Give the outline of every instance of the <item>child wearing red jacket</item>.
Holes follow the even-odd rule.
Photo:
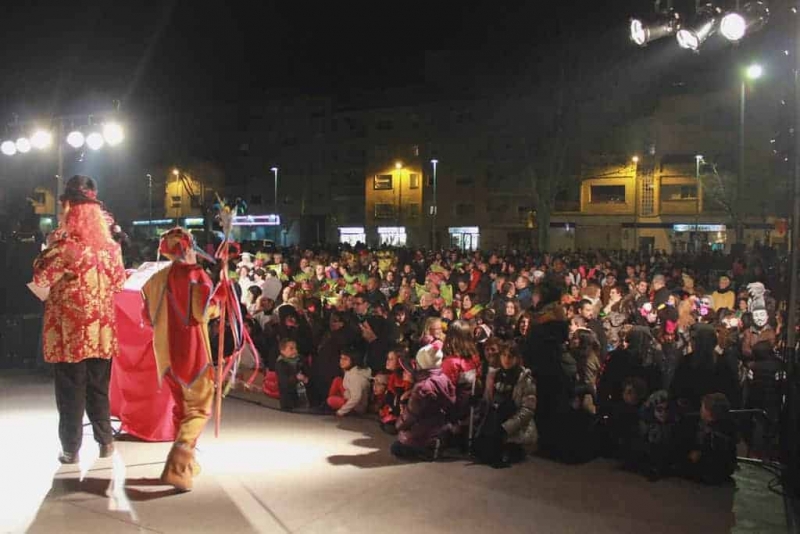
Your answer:
[[[403,369],[400,364],[401,360],[407,357],[408,350],[399,346],[390,350],[387,356],[386,368],[389,374],[383,403],[379,410],[379,416],[382,430],[394,436],[397,432],[395,424],[401,413],[402,407],[406,402],[413,383],[411,374]]]

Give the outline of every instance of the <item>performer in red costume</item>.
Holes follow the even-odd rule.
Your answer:
[[[159,380],[165,380],[176,401],[173,417],[178,433],[161,476],[161,481],[183,491],[191,491],[194,476],[200,471],[194,459],[195,445],[211,414],[214,391],[214,377],[207,322],[217,314],[218,295],[214,294],[212,280],[197,262],[197,254],[206,257],[195,245],[192,235],[182,228],[175,228],[162,235],[159,252],[172,261],[171,265],[152,276],[142,289],[145,302],[145,318],[154,328],[153,344]]]

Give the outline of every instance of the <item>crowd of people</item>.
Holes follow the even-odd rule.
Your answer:
[[[769,249],[740,258],[718,255],[689,256],[611,252],[542,254],[507,251],[494,253],[350,248],[329,250],[287,249],[277,252],[250,250],[231,262],[247,327],[266,373],[261,390],[280,400],[281,409],[327,413],[340,417],[371,413],[380,429],[397,437],[390,450],[397,457],[434,460],[449,450],[470,454],[477,461],[494,466],[511,465],[534,453],[568,463],[584,462],[598,456],[617,458],[623,466],[653,479],[676,475],[716,484],[728,480],[736,465],[737,448],[742,437],[751,455],[771,455],[780,409],[785,306],[786,268]],[[769,417],[736,421],[735,409],[763,409]]]

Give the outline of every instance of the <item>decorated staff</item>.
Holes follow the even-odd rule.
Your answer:
[[[219,436],[223,393],[230,389],[234,384],[240,360],[245,346],[249,346],[254,360],[254,370],[247,382],[247,386],[252,385],[259,367],[259,358],[258,353],[247,331],[244,327],[244,320],[234,287],[234,283],[230,278],[228,270],[229,260],[240,255],[240,246],[231,239],[232,224],[235,211],[226,205],[225,201],[217,197],[219,209],[217,217],[223,233],[223,239],[215,254],[221,264],[220,279],[216,292],[220,295],[219,323],[216,374],[215,382],[216,386],[215,407],[215,437]],[[226,330],[226,319],[234,340],[234,352],[226,358],[224,353]],[[226,387],[224,380],[229,374],[230,378]]]

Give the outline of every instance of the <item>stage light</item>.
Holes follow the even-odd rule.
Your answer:
[[[26,137],[21,137],[17,140],[15,145],[17,150],[21,153],[28,153],[31,149],[31,143]]]
[[[37,130],[31,137],[30,141],[32,146],[37,149],[42,150],[48,148],[52,143],[52,135],[50,132],[43,130]]]
[[[630,24],[630,37],[633,42],[639,46],[643,46],[650,42],[670,35],[680,28],[680,15],[672,10],[660,14],[651,22],[646,22],[641,19],[633,18]]]
[[[739,41],[747,34],[760,30],[767,23],[769,16],[769,8],[764,2],[760,1],[749,2],[740,10],[734,11],[727,14],[722,18],[720,25],[720,33],[727,39],[731,41]]]
[[[12,141],[8,140],[0,144],[0,150],[4,155],[11,156],[15,155],[17,151],[16,144]]]
[[[716,31],[718,20],[720,13],[720,9],[709,4],[699,9],[695,17],[690,24],[677,31],[676,36],[678,43],[682,48],[694,51],[699,50],[700,46]]]
[[[85,138],[82,132],[76,130],[71,132],[67,135],[66,142],[71,146],[76,149],[81,148],[85,142]]]
[[[86,143],[89,148],[93,150],[97,150],[101,149],[104,145],[105,141],[102,135],[97,132],[93,132],[86,137]]]
[[[402,162],[399,161],[395,163],[395,168],[398,169],[402,169],[403,165]]]
[[[121,143],[124,139],[124,133],[122,127],[117,123],[111,122],[105,124],[103,128],[103,136],[106,142],[111,146],[115,146]]]
[[[741,14],[733,12],[724,16],[720,24],[720,31],[725,38],[731,41],[738,41],[743,38],[746,32],[747,28],[746,22]]]

